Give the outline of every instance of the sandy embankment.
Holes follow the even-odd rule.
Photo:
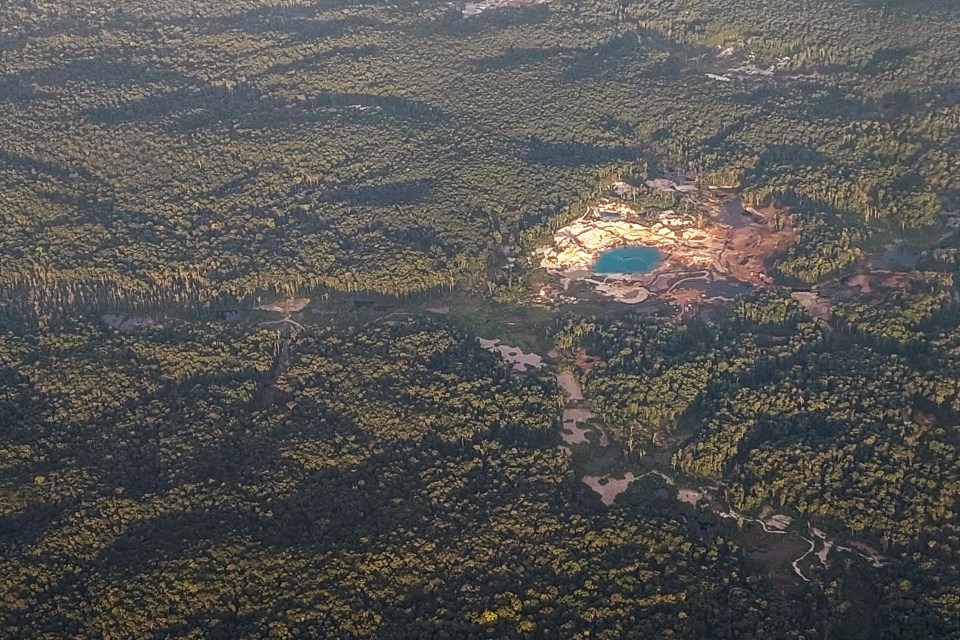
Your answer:
[[[620,220],[616,221],[592,220],[582,218],[556,232],[552,246],[544,250],[541,266],[549,270],[565,272],[576,271],[590,271],[600,254],[609,249],[625,245],[642,245],[657,248],[669,256],[678,251],[682,252],[685,264],[709,266],[712,261],[686,245],[690,243],[711,245],[709,235],[692,227],[692,222],[683,217],[672,215],[663,215],[660,221],[647,225]]]

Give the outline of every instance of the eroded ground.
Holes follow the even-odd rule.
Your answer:
[[[638,304],[654,298],[675,303],[682,309],[704,301],[731,299],[751,287],[770,286],[773,280],[766,272],[772,258],[788,249],[796,237],[789,216],[781,209],[744,207],[737,196],[711,193],[687,181],[662,178],[646,182],[646,189],[696,202],[696,209],[681,214],[673,209],[644,210],[629,201],[631,186],[618,182],[588,213],[555,233],[550,246],[538,250],[540,264],[559,285],[552,298],[559,299],[576,284],[588,284],[599,294],[627,304]],[[628,245],[655,247],[665,255],[664,260],[650,272],[642,274],[596,274],[593,270],[599,256],[606,250]],[[551,291],[540,290],[543,297],[551,297]]]

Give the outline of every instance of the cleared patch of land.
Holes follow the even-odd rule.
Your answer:
[[[499,340],[479,338],[478,340],[482,348],[500,355],[502,359],[512,365],[512,372],[520,374],[532,369],[540,369],[543,365],[543,359],[540,355],[533,353],[525,353],[518,347],[501,344]]]
[[[615,501],[617,496],[626,491],[630,484],[638,478],[633,473],[627,472],[623,477],[619,478],[610,475],[598,476],[583,476],[583,482],[597,493],[600,497],[602,503],[607,506],[611,506]]]
[[[772,257],[786,251],[795,239],[795,232],[788,215],[781,209],[744,207],[737,196],[719,197],[687,182],[659,179],[648,181],[647,186],[659,192],[671,192],[698,199],[699,208],[696,212],[678,213],[672,209],[642,212],[617,194],[625,191],[614,188],[583,216],[555,232],[551,244],[538,250],[541,266],[568,291],[573,283],[584,283],[600,294],[625,304],[639,304],[654,298],[679,304],[682,310],[704,301],[730,299],[750,287],[770,286],[773,282],[767,271]],[[593,272],[599,256],[606,251],[620,246],[643,246],[656,248],[664,254],[664,260],[646,274],[600,274]]]

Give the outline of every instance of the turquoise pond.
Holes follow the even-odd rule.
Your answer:
[[[593,269],[596,274],[641,274],[650,272],[660,264],[664,257],[661,251],[653,247],[637,245],[618,247],[604,251],[599,257]]]

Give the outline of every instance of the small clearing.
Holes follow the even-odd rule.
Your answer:
[[[886,558],[873,548],[865,543],[858,541],[850,542],[850,546],[854,548],[861,556],[871,561],[873,566],[879,568],[885,566]]]
[[[569,445],[578,444],[585,444],[589,442],[587,435],[591,429],[583,425],[594,416],[588,409],[578,408],[565,408],[562,415],[563,425],[561,433],[561,438],[563,442]]]
[[[596,363],[600,362],[600,358],[588,354],[584,348],[580,347],[576,352],[575,364],[579,369],[585,373],[589,372],[593,368]]]
[[[795,235],[790,218],[781,209],[745,207],[739,197],[704,189],[683,179],[657,178],[646,182],[646,189],[680,194],[696,203],[696,211],[679,212],[672,209],[651,212],[613,195],[604,196],[581,217],[555,232],[550,245],[537,249],[540,266],[562,283],[562,292],[543,286],[539,296],[555,303],[564,302],[573,283],[587,284],[598,294],[624,304],[638,305],[653,299],[680,304],[682,311],[694,312],[700,303],[734,297],[750,287],[770,286],[774,280],[766,273],[771,258],[786,251],[794,243]],[[601,273],[596,271],[598,260],[610,250],[621,247],[641,247],[658,250],[664,258],[648,271],[633,273]]]
[[[602,503],[607,506],[611,506],[614,502],[617,496],[624,492],[637,478],[633,473],[628,472],[621,478],[616,478],[610,475],[598,476],[584,476],[582,481],[599,495]]]
[[[834,545],[834,542],[828,538],[826,533],[815,527],[811,527],[811,532],[822,541],[822,548],[816,553],[821,563],[825,567],[829,566],[827,561],[829,554]]]
[[[256,308],[257,310],[290,314],[301,311],[307,307],[310,302],[310,298],[292,298],[261,305]]]
[[[832,315],[832,304],[830,300],[819,296],[813,292],[794,291],[791,296],[799,302],[812,317],[824,320],[829,320]]]
[[[575,422],[564,422],[561,434],[562,441],[569,445],[578,444],[585,444],[589,442],[587,435],[591,430],[582,426]]]
[[[156,323],[155,319],[149,316],[126,316],[111,314],[104,314],[101,318],[110,328],[125,332],[130,332],[140,330],[148,327]]]
[[[792,524],[792,518],[782,514],[776,514],[765,520],[765,524],[770,528],[782,531],[786,530]]]
[[[569,402],[578,402],[584,400],[581,387],[573,373],[569,371],[563,371],[557,375],[557,382],[566,395]]]
[[[470,18],[481,14],[486,11],[490,10],[514,8],[542,4],[548,0],[486,0],[477,2],[468,2],[463,5],[461,11],[463,18]]]
[[[533,353],[525,353],[520,348],[502,344],[496,339],[491,339],[477,338],[481,347],[491,352],[499,354],[502,359],[512,365],[513,372],[521,374],[533,369],[540,369],[543,365],[543,359],[540,355]]]

